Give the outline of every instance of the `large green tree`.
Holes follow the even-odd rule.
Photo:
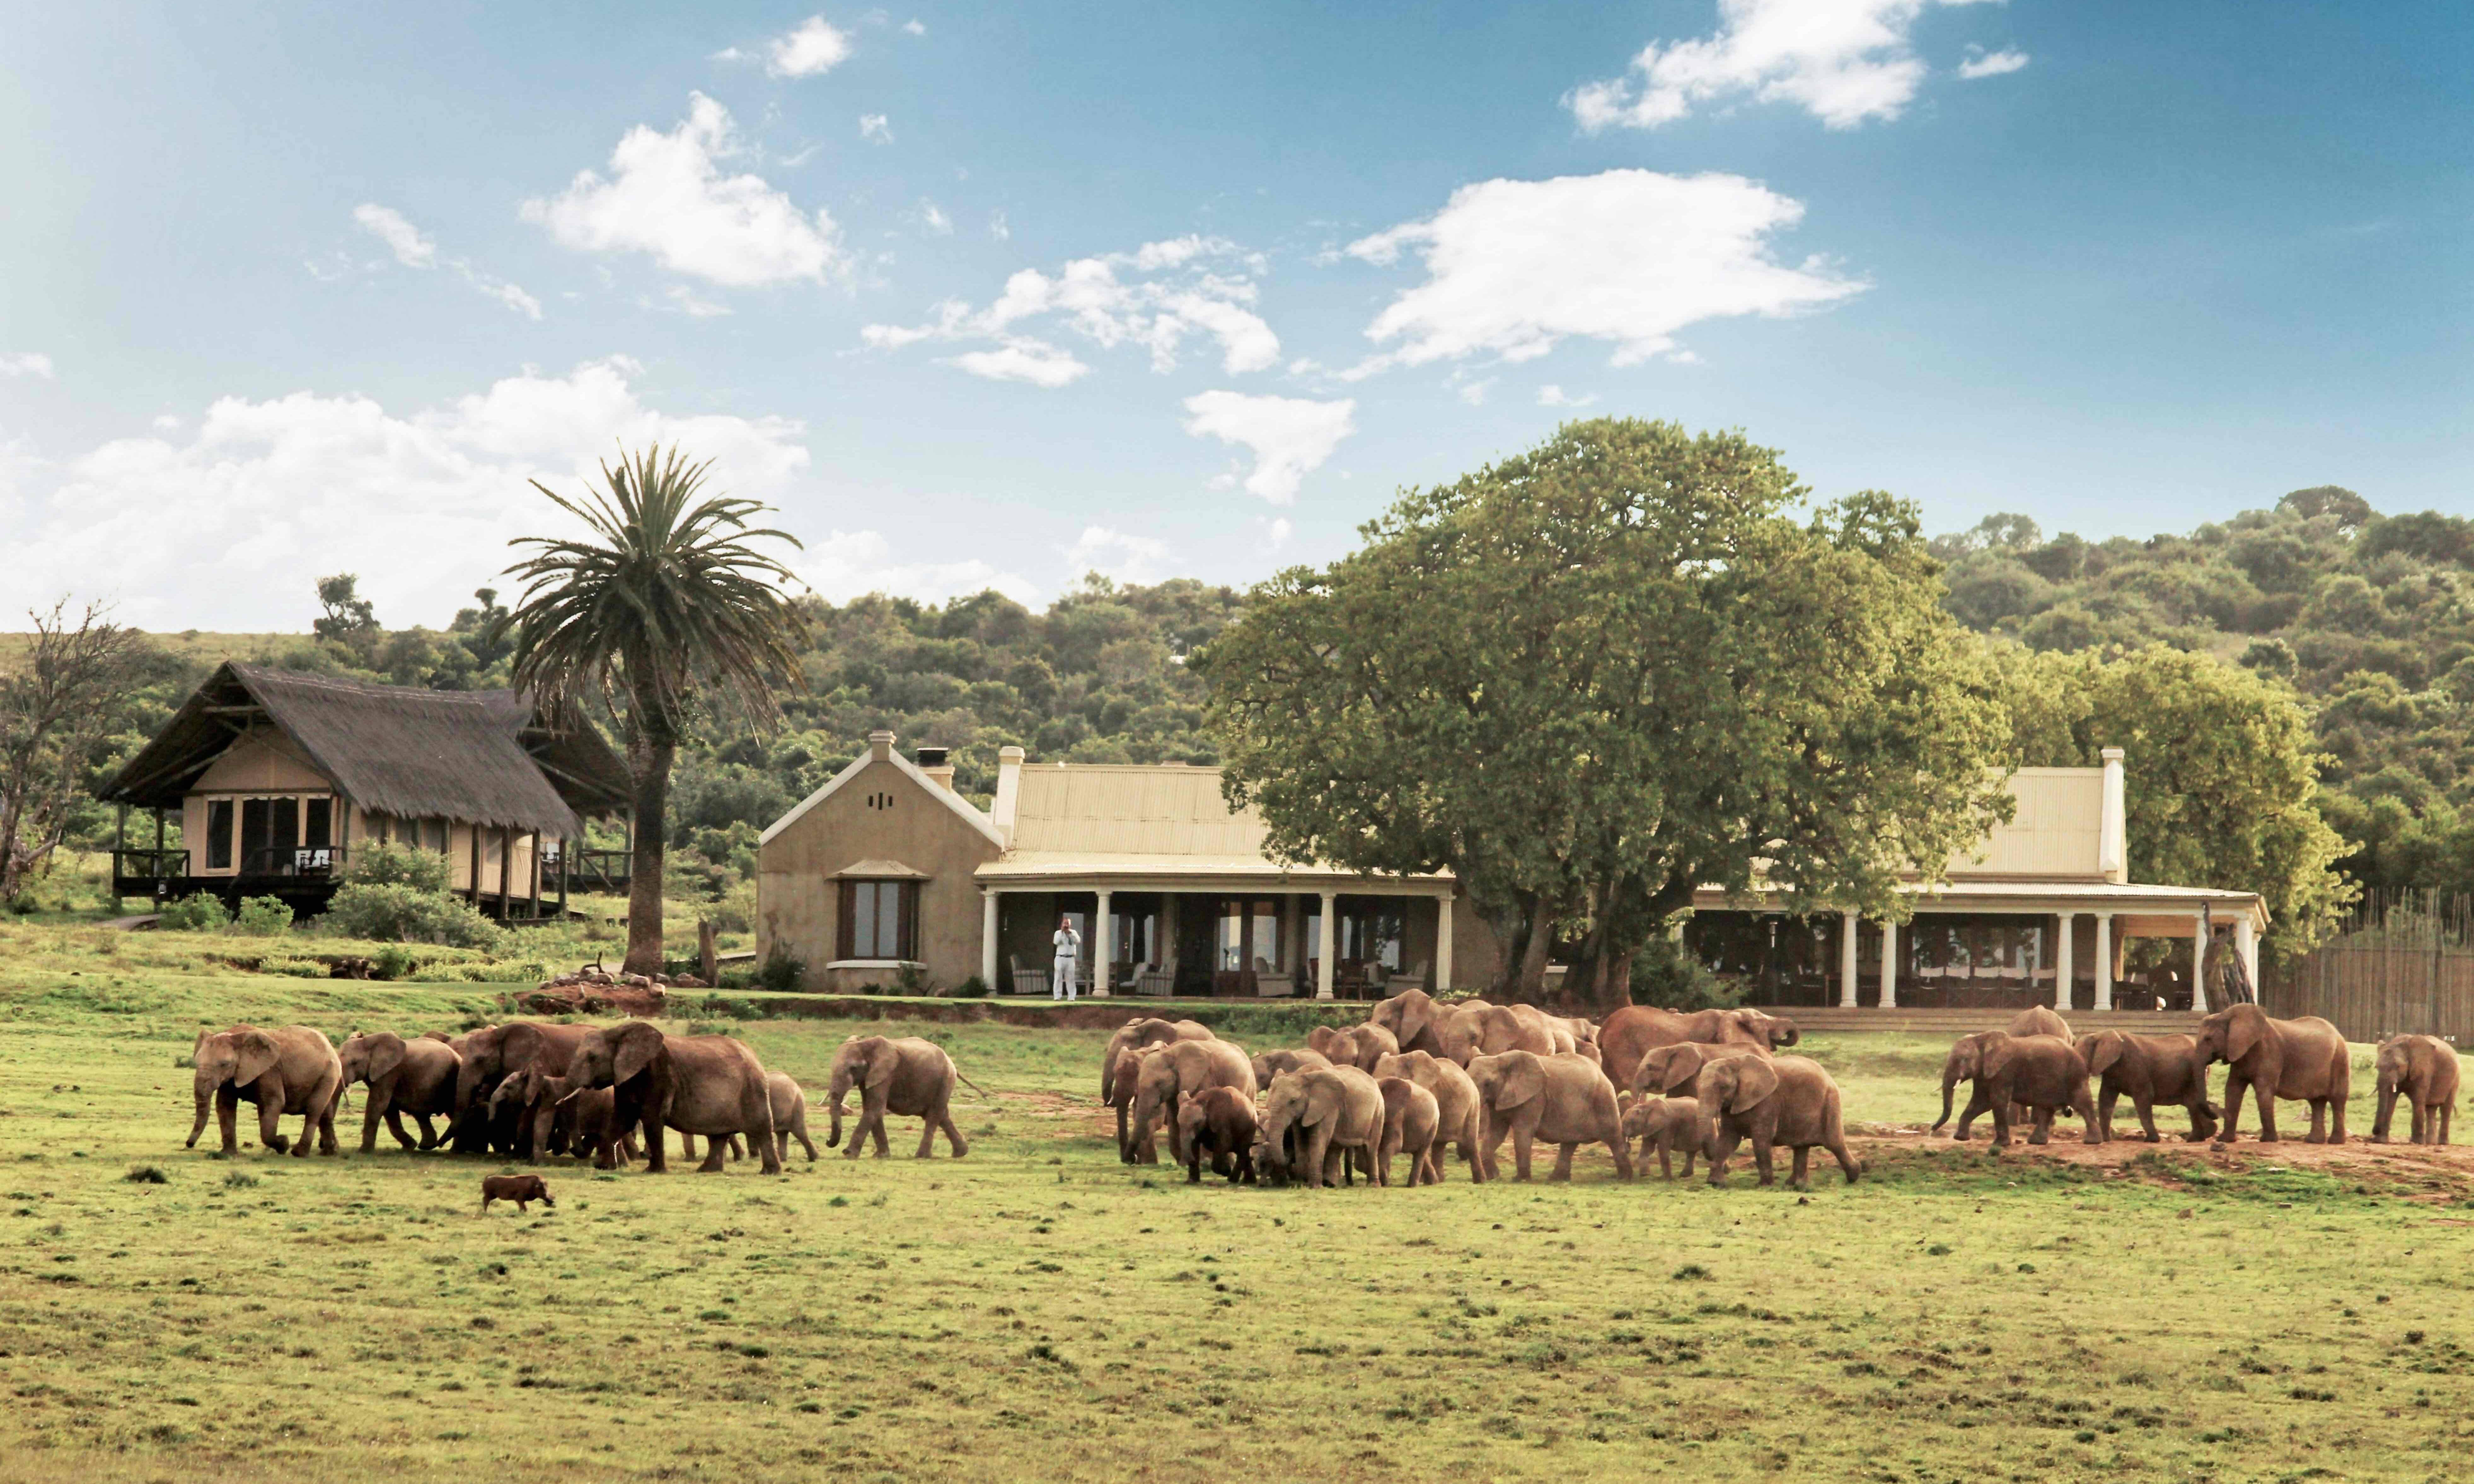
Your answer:
[[[2012,644],[1996,648],[2013,718],[2017,760],[2023,766],[2096,766],[2108,746],[2124,750],[2128,865],[2133,880],[2169,885],[2208,885],[2258,892],[2271,916],[2266,948],[2273,959],[2306,950],[2328,935],[2352,894],[2333,864],[2352,847],[2323,819],[2311,718],[2287,683],[2204,655],[2153,646],[2109,656],[2095,651],[2032,653]]]
[[[1671,423],[1604,419],[1566,425],[1545,444],[1443,487],[1405,492],[1350,555],[1324,570],[1287,570],[1257,589],[1245,615],[1201,653],[1230,802],[1261,809],[1276,853],[1374,872],[1455,871],[1509,947],[1501,990],[1535,998],[1555,940],[1580,938],[1576,993],[1601,1004],[1627,998],[1632,953],[1708,883],[1741,890],[1763,880],[1798,909],[1831,906],[1898,914],[1893,886],[1905,872],[1934,874],[1993,823],[2007,801],[1988,771],[2004,754],[2008,727],[1979,650],[1940,608],[1941,590],[1908,506],[1863,493],[1798,517],[1808,493],[1773,452],[1733,433],[1693,435]]]
[[[605,490],[572,501],[535,482],[535,488],[586,524],[586,537],[521,539],[535,552],[508,570],[528,586],[512,615],[514,682],[563,714],[579,715],[589,706],[604,706],[619,725],[633,779],[635,819],[626,969],[643,974],[661,969],[667,796],[675,755],[693,724],[716,705],[763,717],[774,712],[774,687],[798,678],[799,618],[779,588],[792,574],[751,542],[769,539],[799,545],[784,532],[749,526],[769,509],[755,500],[701,493],[709,463],[691,464],[675,449],[648,448],[601,467]]]

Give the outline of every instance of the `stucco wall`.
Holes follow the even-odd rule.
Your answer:
[[[933,984],[951,987],[980,972],[982,900],[972,873],[1001,853],[997,844],[956,814],[907,773],[889,762],[873,762],[785,828],[760,850],[758,948],[760,963],[779,947],[809,966],[811,987],[837,987],[824,971],[837,943],[838,890],[830,876],[862,860],[894,860],[923,873],[917,921],[920,961]],[[864,977],[883,979],[882,971],[868,971]]]

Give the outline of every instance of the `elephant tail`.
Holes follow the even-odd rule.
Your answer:
[[[992,1096],[963,1074],[957,1067],[955,1073],[958,1079],[967,1086],[984,1101],[993,1101]]]

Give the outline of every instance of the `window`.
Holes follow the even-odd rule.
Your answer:
[[[226,798],[206,801],[206,838],[207,850],[206,870],[213,872],[230,871],[233,866],[233,801]]]
[[[332,799],[321,797],[308,800],[305,806],[305,826],[303,844],[306,847],[324,850],[332,844]]]
[[[841,881],[837,959],[908,960],[916,958],[915,928],[917,883],[909,881],[849,880]]]

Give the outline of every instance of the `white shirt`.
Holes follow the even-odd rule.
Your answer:
[[[1055,957],[1063,960],[1078,960],[1080,944],[1079,935],[1070,927],[1061,928],[1053,935]]]

